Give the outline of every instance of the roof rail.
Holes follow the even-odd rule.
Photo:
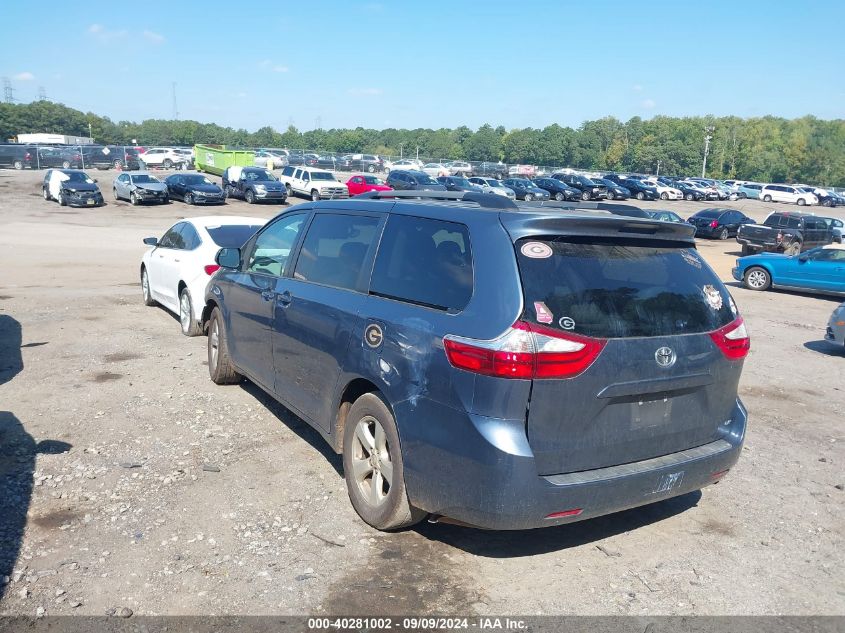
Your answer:
[[[487,193],[416,190],[390,190],[386,191],[370,191],[354,196],[358,199],[420,199],[444,201],[458,201],[473,202],[484,208],[514,210],[518,209],[517,205],[509,199],[499,195]]]
[[[633,205],[590,201],[577,202],[553,201],[543,201],[534,206],[576,210],[603,210],[618,215],[623,215],[631,217],[649,217],[647,213],[639,207]]]

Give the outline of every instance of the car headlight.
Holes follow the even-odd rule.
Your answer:
[[[264,185],[260,185],[260,184],[255,186],[256,190],[263,192],[266,191],[266,186]]]

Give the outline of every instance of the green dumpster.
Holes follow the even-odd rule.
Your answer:
[[[196,169],[201,172],[206,172],[218,175],[222,175],[226,168],[233,166],[253,166],[255,155],[253,151],[237,150],[230,150],[223,146],[195,145],[194,149]]]

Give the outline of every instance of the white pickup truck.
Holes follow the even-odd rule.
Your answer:
[[[294,194],[309,197],[314,201],[322,199],[341,199],[350,197],[347,185],[338,181],[332,173],[324,170],[302,167],[288,166],[283,169],[279,179],[285,186],[289,197]]]

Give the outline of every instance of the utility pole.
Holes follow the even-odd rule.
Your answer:
[[[656,177],[657,176],[659,176],[661,162],[658,158],[657,163]]]
[[[400,160],[403,156],[403,147],[404,143],[400,143]]]
[[[41,101],[46,101],[47,97],[46,90],[44,86],[39,86],[38,91],[38,100]]]
[[[7,77],[3,77],[4,99],[5,103],[11,104],[15,101],[14,94],[14,89],[9,78]]]
[[[172,115],[174,120],[179,120],[179,113],[177,108],[176,87],[176,82],[172,82]]]
[[[705,139],[704,153],[701,178],[705,177],[706,166],[709,149],[709,145],[712,138],[712,132],[716,129],[712,126],[708,126],[705,128],[705,132],[704,141]]]
[[[315,129],[317,130],[321,130],[322,128],[322,120],[321,116],[317,116],[315,120]]]
[[[88,123],[89,134],[89,138],[93,140],[92,127],[90,120]]]

